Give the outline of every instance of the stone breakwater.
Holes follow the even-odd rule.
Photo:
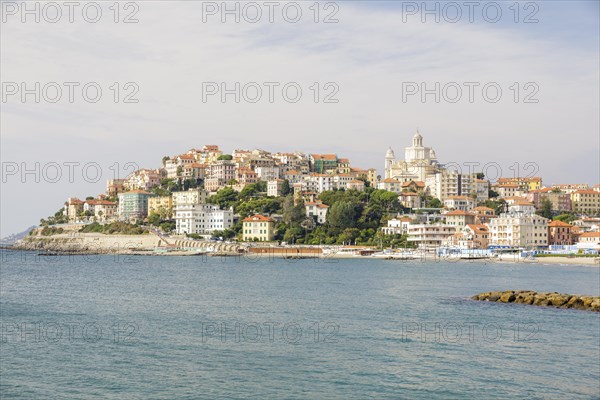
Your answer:
[[[571,308],[581,310],[586,310],[600,312],[600,296],[593,296],[565,294],[554,292],[538,292],[530,290],[523,290],[521,291],[495,291],[478,294],[472,297],[472,300],[497,302],[502,303],[512,303],[561,308]]]
[[[74,234],[60,234],[49,236],[27,236],[11,248],[17,250],[48,252],[63,254],[146,254],[151,253],[158,249],[168,249],[169,251],[190,252],[204,251],[237,254],[245,249],[242,245],[199,241],[175,237],[163,238],[153,234],[137,235],[108,235],[96,233],[78,233]],[[175,253],[167,252],[155,254],[168,255]]]

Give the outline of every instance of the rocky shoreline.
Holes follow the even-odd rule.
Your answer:
[[[532,305],[546,307],[550,307],[593,311],[600,312],[600,296],[564,294],[556,292],[538,292],[531,290],[522,290],[520,291],[495,291],[478,294],[471,297],[471,299],[481,301],[488,301],[502,303],[512,303]]]

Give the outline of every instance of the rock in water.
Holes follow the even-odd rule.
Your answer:
[[[472,296],[471,299],[481,301],[486,301],[506,303],[516,303],[540,306],[549,306],[557,308],[571,308],[579,310],[586,310],[600,312],[600,296],[563,294],[556,292],[537,292],[530,290],[520,290],[518,291],[500,291],[487,292]]]
[[[500,300],[501,302],[506,303],[512,302],[515,300],[515,296],[513,292],[506,292],[501,295]]]

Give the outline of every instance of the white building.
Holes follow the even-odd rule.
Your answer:
[[[219,160],[210,164],[209,165],[206,174],[207,178],[204,183],[206,189],[211,192],[216,191],[223,187],[236,177],[236,163],[229,160]]]
[[[123,185],[126,190],[142,190],[146,191],[160,184],[160,180],[165,176],[165,171],[161,169],[140,169],[130,174],[125,180]]]
[[[508,206],[508,212],[510,213],[531,214],[535,213],[536,210],[534,205],[532,203],[526,202],[514,202]]]
[[[329,206],[326,205],[320,202],[305,202],[305,212],[307,217],[316,217],[317,222],[321,224],[325,223],[327,219],[327,213]]]
[[[209,234],[216,230],[223,230],[229,228],[233,225],[233,209],[221,210],[218,205],[210,204],[187,204],[183,205],[178,205],[175,210],[176,230],[177,234]]]
[[[215,230],[221,230],[229,228],[233,225],[233,209],[221,210],[218,205],[206,204],[207,195],[207,191],[203,189],[190,189],[187,191],[173,192],[173,213],[176,223],[176,230],[177,234],[209,234]]]
[[[497,218],[492,219],[488,224],[489,230],[489,244],[494,246],[527,247],[544,247],[548,245],[548,220],[531,212],[518,212],[513,210],[507,213],[503,213]]]
[[[268,181],[278,179],[280,178],[280,170],[279,166],[274,165],[270,166],[257,166],[254,170],[258,176],[259,180]]]
[[[407,234],[410,224],[413,222],[411,218],[407,217],[398,217],[388,220],[387,227],[382,227],[382,233],[386,235],[401,234]]]
[[[173,192],[172,196],[173,198],[173,209],[181,205],[200,204],[206,203],[207,195],[208,195],[207,191],[200,188],[195,188],[185,191]]]
[[[337,188],[337,183],[333,175],[329,174],[324,174],[314,173],[304,177],[304,179],[307,183],[307,187],[309,191],[313,191],[317,193],[321,193],[324,191],[329,191]]]
[[[281,195],[282,193],[282,189],[284,180],[280,179],[276,179],[272,180],[267,181],[267,196],[277,197]]]
[[[179,178],[180,174],[178,171],[182,171],[183,166],[196,162],[195,157],[191,154],[184,154],[177,156],[173,157],[165,161],[166,178],[173,179]]]
[[[444,207],[449,208],[447,209],[454,210],[469,211],[475,208],[475,199],[465,196],[452,196],[447,198],[443,201]]]
[[[490,185],[489,181],[482,179],[476,179],[475,181],[475,185],[477,196],[477,201],[478,203],[483,202],[489,199],[489,193]]]
[[[478,193],[478,190],[483,191],[483,187],[479,189],[477,174],[463,174],[459,173],[455,170],[442,170],[428,177],[425,182],[430,194],[434,197],[443,201],[448,198],[455,196],[465,196],[470,197],[475,194],[483,197],[483,193]],[[487,200],[487,191],[485,197]]]
[[[408,226],[408,241],[417,244],[418,248],[427,249],[433,249],[441,247],[443,241],[447,240],[450,236],[454,235],[456,231],[454,226],[442,224],[417,224]]]
[[[585,232],[580,235],[578,243],[576,244],[579,249],[586,249],[600,251],[600,232]]]

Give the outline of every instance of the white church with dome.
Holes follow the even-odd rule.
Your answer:
[[[413,137],[412,142],[412,146],[405,148],[404,160],[396,161],[394,152],[392,148],[388,148],[385,158],[385,178],[397,180],[401,182],[414,181],[426,182],[427,178],[433,176],[443,168],[439,165],[435,151],[430,147],[423,146],[423,138],[417,129],[417,133]]]

